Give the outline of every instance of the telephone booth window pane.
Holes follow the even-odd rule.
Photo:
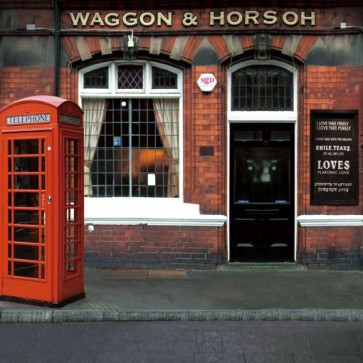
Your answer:
[[[37,243],[39,240],[39,230],[36,228],[15,227],[15,230],[14,241],[18,242],[22,242]]]
[[[18,245],[14,245],[14,258],[19,259],[34,260],[38,260],[39,256],[39,251],[38,246],[32,246]]]
[[[38,221],[39,215],[39,211],[37,210],[23,210],[25,211],[19,210],[15,210],[14,217],[14,223],[16,224],[29,225],[38,225],[39,219]]]
[[[21,174],[23,175],[18,174],[14,174],[14,184],[17,190],[18,189],[39,189],[39,179],[38,175],[29,175]]]
[[[15,140],[14,143],[14,153],[15,155],[26,154],[38,154],[39,152],[39,140],[35,139],[27,139],[23,140]]]
[[[18,172],[20,176],[21,174],[22,173],[30,172],[34,172],[39,171],[39,168],[38,157],[17,157],[19,158],[15,158],[15,172]]]
[[[14,262],[14,275],[17,276],[25,277],[38,278],[39,274],[38,273],[38,264],[22,262]]]
[[[31,207],[37,207],[39,206],[39,202],[38,193],[24,192],[17,192],[15,193],[14,194],[14,206]]]

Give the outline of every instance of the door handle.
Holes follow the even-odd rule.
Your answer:
[[[52,196],[48,195],[47,202],[49,206],[52,202]]]

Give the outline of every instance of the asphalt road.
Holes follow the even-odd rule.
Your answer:
[[[359,363],[363,362],[363,323],[344,322],[258,322],[133,322],[111,323],[21,324],[0,324],[0,362],[37,362],[66,363],[99,362],[163,362],[219,362],[238,363],[266,362],[271,363],[278,362]]]

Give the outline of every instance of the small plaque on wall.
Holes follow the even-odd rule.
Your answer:
[[[311,204],[316,205],[358,205],[359,180],[358,175],[358,111],[311,110]]]

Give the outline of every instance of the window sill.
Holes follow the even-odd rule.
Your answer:
[[[300,215],[297,219],[302,227],[346,227],[363,226],[363,215]]]
[[[228,217],[221,215],[200,215],[199,205],[195,204],[185,203],[178,199],[124,198],[91,198],[85,197],[85,223],[97,225],[137,225],[139,224],[165,226],[208,226],[222,227],[225,223]]]

